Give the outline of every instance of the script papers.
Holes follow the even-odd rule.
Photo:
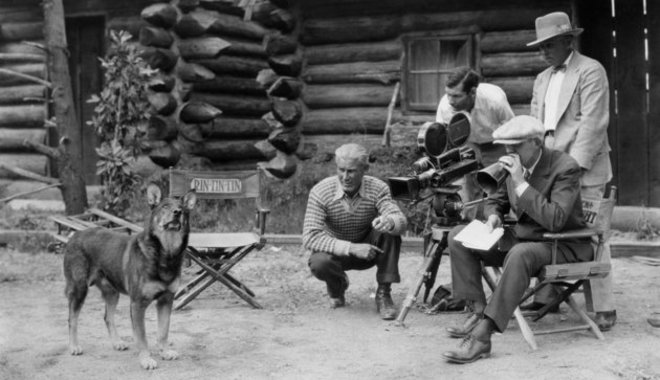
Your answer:
[[[459,233],[453,238],[458,241],[459,241],[467,248],[486,251],[491,249],[496,242],[501,238],[504,232],[503,228],[497,228],[490,232],[488,226],[484,223],[478,220],[473,220]]]

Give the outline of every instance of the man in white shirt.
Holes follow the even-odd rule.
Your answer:
[[[498,86],[486,83],[480,83],[480,77],[478,73],[468,67],[458,67],[447,80],[445,91],[445,95],[441,98],[436,115],[436,121],[442,123],[448,123],[457,112],[468,112],[470,121],[470,135],[468,139],[468,145],[474,149],[477,157],[484,167],[496,162],[505,152],[502,146],[493,144],[492,132],[515,116],[508,102],[505,92]],[[466,176],[464,181],[458,183],[464,186],[459,194],[464,202],[481,198],[482,190],[477,186],[474,173]],[[466,210],[465,217],[473,220],[476,215],[476,208]]]
[[[609,89],[606,71],[600,63],[575,51],[572,46],[573,39],[584,30],[572,27],[568,15],[562,12],[554,12],[536,19],[536,40],[526,45],[539,47],[541,53],[550,66],[538,75],[534,83],[530,114],[542,121],[545,129],[545,147],[566,152],[577,161],[582,170],[581,183],[581,194],[583,198],[602,198],[607,184],[612,178],[607,131],[609,123]],[[612,297],[612,274],[600,280],[592,281],[591,295],[596,316],[595,321],[601,330],[607,331],[616,323],[616,317]],[[603,254],[603,260],[610,260],[609,244]],[[530,308],[539,308],[543,297],[537,297],[536,301]]]

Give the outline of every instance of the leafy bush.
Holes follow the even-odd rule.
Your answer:
[[[111,46],[106,57],[100,59],[104,74],[104,87],[99,96],[95,95],[87,102],[96,103],[92,119],[88,124],[94,127],[100,140],[100,145],[96,150],[99,157],[97,164],[97,173],[100,177],[103,186],[102,195],[102,208],[121,217],[130,206],[130,199],[140,181],[140,177],[133,171],[132,166],[141,151],[140,145],[142,138],[146,135],[147,121],[149,117],[149,104],[147,98],[147,83],[157,71],[150,68],[140,56],[135,46],[130,44],[131,35],[124,31],[111,31],[110,36]]]

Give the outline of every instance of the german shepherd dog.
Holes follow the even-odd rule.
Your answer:
[[[117,333],[114,317],[120,293],[130,296],[130,311],[133,333],[139,352],[139,361],[144,370],[157,368],[157,363],[150,355],[145,333],[145,311],[150,303],[156,299],[158,322],[158,349],[163,360],[177,359],[177,351],[169,350],[167,341],[174,294],[178,287],[184,251],[188,244],[189,226],[189,213],[196,204],[195,192],[188,192],[181,200],[166,198],[161,203],[161,192],[158,186],[152,184],[147,187],[147,200],[152,209],[143,232],[131,236],[102,228],[94,228],[76,232],[65,246],[63,263],[69,309],[69,345],[71,355],[82,355],[77,336],[78,317],[89,287],[95,285],[99,288],[106,305],[104,318],[114,349],[123,351],[128,348]]]

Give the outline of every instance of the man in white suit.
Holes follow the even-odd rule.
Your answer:
[[[536,39],[527,46],[537,46],[550,66],[538,75],[534,83],[530,114],[542,121],[546,130],[545,137],[545,147],[566,152],[577,161],[582,170],[581,183],[581,198],[601,198],[605,191],[605,186],[613,178],[609,154],[610,150],[607,133],[609,122],[609,87],[606,71],[598,61],[583,55],[573,49],[572,45],[574,38],[582,32],[583,28],[573,28],[567,14],[562,12],[554,12],[536,19]],[[591,295],[596,316],[595,321],[601,330],[607,331],[616,323],[616,317],[612,297],[612,275],[603,279],[592,281]],[[608,245],[603,255],[604,260],[610,261],[610,251]],[[540,307],[540,302],[535,302],[529,308],[534,309]]]

